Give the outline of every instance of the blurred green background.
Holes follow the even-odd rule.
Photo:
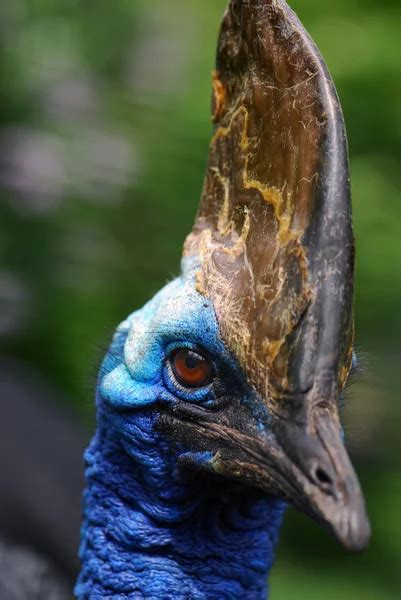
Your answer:
[[[3,354],[28,363],[58,391],[90,427],[93,419],[93,383],[99,359],[116,324],[146,300],[178,271],[181,244],[192,223],[201,189],[211,127],[209,112],[210,84],[218,28],[226,0],[85,0],[11,0],[0,3],[0,338]],[[370,549],[362,555],[349,555],[313,523],[292,511],[287,518],[272,581],[273,600],[307,599],[311,600],[392,599],[401,598],[401,404],[400,400],[401,322],[401,58],[400,45],[401,7],[398,0],[331,0],[293,0],[291,4],[319,46],[335,79],[343,105],[349,133],[357,252],[356,308],[358,349],[365,371],[351,387],[345,416],[348,442],[365,489],[374,532]]]

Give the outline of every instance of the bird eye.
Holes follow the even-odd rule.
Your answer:
[[[188,348],[182,348],[175,351],[170,358],[171,367],[174,375],[180,384],[188,388],[198,388],[206,386],[210,382],[212,373],[212,366],[210,361],[204,356]]]

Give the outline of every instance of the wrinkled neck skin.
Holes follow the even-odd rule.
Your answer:
[[[244,489],[239,490],[229,485],[217,485],[200,477],[182,481],[174,479],[173,468],[151,452],[144,459],[144,464],[134,461],[111,439],[106,431],[100,429],[87,452],[87,489],[85,495],[85,518],[81,550],[82,570],[75,594],[80,598],[128,598],[221,599],[247,599],[264,600],[268,597],[267,578],[271,567],[283,511],[281,504]]]
[[[211,459],[206,455],[192,456],[192,462],[199,462],[200,469],[185,470],[176,466],[180,448],[165,438],[158,424],[160,415],[157,407],[147,399],[141,404],[140,398],[130,391],[130,407],[123,406],[124,382],[115,380],[121,371],[128,326],[126,321],[118,330],[100,372],[97,397],[97,431],[86,453],[86,489],[84,497],[84,519],[80,552],[82,568],[75,590],[76,598],[200,599],[265,600],[268,594],[268,575],[274,559],[274,552],[285,506],[283,502],[212,474],[201,468],[202,462]],[[114,384],[113,402],[105,384],[112,375]],[[143,381],[137,391],[145,389]],[[163,389],[157,392],[163,397]]]

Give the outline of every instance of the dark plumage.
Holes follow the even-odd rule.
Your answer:
[[[70,590],[78,568],[77,552],[81,514],[82,476],[82,455],[88,435],[74,417],[61,408],[62,400],[55,395],[54,391],[26,366],[15,361],[1,359],[0,364],[0,394],[2,409],[0,424],[0,540],[1,547],[0,580],[1,600],[31,598],[47,598],[45,592],[54,590],[55,598],[65,598],[65,590]]]

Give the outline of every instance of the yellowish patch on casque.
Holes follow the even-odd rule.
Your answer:
[[[286,341],[296,325],[311,293],[307,284],[308,270],[306,250],[301,243],[302,231],[292,227],[295,210],[294,200],[289,192],[285,193],[285,183],[282,190],[260,181],[251,170],[251,162],[258,147],[258,139],[249,136],[249,114],[246,106],[237,104],[225,117],[229,124],[217,128],[211,141],[211,155],[221,152],[216,146],[220,140],[233,134],[233,129],[240,119],[240,126],[235,135],[238,140],[237,150],[243,162],[239,175],[244,190],[255,190],[264,202],[270,205],[277,224],[269,277],[270,287],[255,282],[254,267],[247,259],[247,240],[252,226],[249,206],[241,205],[243,221],[238,233],[238,213],[233,214],[232,209],[235,199],[230,197],[231,180],[221,172],[225,163],[211,166],[209,172],[217,182],[223,192],[217,215],[216,237],[206,223],[205,229],[196,233],[195,237],[191,237],[185,251],[195,250],[201,260],[202,266],[197,278],[197,290],[212,297],[223,335],[230,348],[258,386],[269,386],[269,397],[276,397],[276,386],[271,387],[269,382],[273,373],[281,391],[288,386],[285,352]],[[252,327],[244,316],[245,303],[263,303],[269,298],[263,309],[272,318],[272,328],[256,343]],[[287,292],[287,279],[282,264],[290,254],[296,258],[302,282],[303,292],[286,297],[287,309],[280,312],[280,303]],[[238,269],[247,274],[248,280],[245,295],[240,294],[235,280]],[[215,86],[215,115],[221,115],[222,92],[216,77]],[[225,256],[231,267],[224,273],[214,259],[216,250],[220,257]]]
[[[279,224],[277,236],[280,247],[281,246],[300,237],[303,232],[291,230],[292,218],[291,209],[294,210],[289,197],[286,204],[283,192],[274,186],[269,186],[261,182],[250,174],[249,163],[251,158],[251,154],[249,150],[252,145],[252,139],[248,136],[249,120],[249,114],[247,109],[244,105],[240,105],[233,113],[227,126],[222,126],[217,129],[211,141],[210,147],[213,147],[220,138],[227,137],[232,131],[233,125],[237,118],[242,116],[244,120],[240,142],[240,148],[242,152],[246,153],[244,158],[245,162],[242,175],[244,189],[249,190],[255,189],[265,201],[273,207],[275,217]],[[223,207],[228,217],[229,198],[228,195],[228,182],[225,178],[226,185],[225,186],[226,193]],[[218,173],[218,169],[214,167],[213,171],[223,180],[222,176]]]
[[[221,117],[225,109],[227,102],[227,91],[224,85],[220,79],[218,73],[215,69],[212,73],[213,95],[214,102],[213,105],[213,113],[212,118],[214,122],[217,122]]]
[[[224,200],[218,215],[217,225],[218,231],[220,235],[224,235],[227,233],[231,226],[229,219],[229,182],[228,178],[222,176],[217,168],[213,168],[212,171],[214,175],[217,179],[219,183],[222,187],[224,191]]]

